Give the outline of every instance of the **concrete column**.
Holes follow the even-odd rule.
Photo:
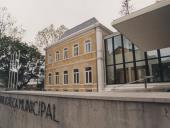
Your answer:
[[[102,31],[98,26],[96,29],[96,38],[97,52],[97,79],[98,87],[98,91],[101,92],[104,90],[104,57],[103,50],[104,52],[103,43],[103,36]]]

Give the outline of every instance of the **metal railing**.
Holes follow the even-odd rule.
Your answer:
[[[146,90],[147,88],[148,79],[151,79],[155,77],[153,76],[144,76],[144,78],[142,79],[138,79],[138,80],[127,83],[128,84],[132,84],[143,81],[144,82],[144,86]]]

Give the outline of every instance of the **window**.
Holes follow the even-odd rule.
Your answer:
[[[59,61],[60,59],[60,52],[58,50],[56,53],[56,61]]]
[[[106,70],[108,70],[106,72],[107,82],[108,84],[112,84],[115,83],[115,79],[114,68],[113,66],[108,66]]]
[[[87,84],[90,83],[92,83],[92,71],[91,67],[86,67],[85,70],[85,79]]]
[[[154,51],[147,51],[147,58],[149,59],[158,58],[158,55],[157,50],[152,50]]]
[[[123,64],[118,64],[120,65],[116,65],[116,81],[115,79],[116,84],[121,84],[125,83],[125,79],[124,74],[125,73],[124,70]]]
[[[160,52],[162,57],[165,56],[169,56],[170,54],[170,47],[162,49],[160,49]]]
[[[79,83],[79,70],[78,69],[74,69],[74,82],[75,84]]]
[[[48,56],[48,64],[51,64],[52,62],[52,57],[50,53]]]
[[[64,48],[64,59],[67,59],[68,57],[68,52],[67,48]]]
[[[162,65],[161,66],[162,71],[163,79],[165,82],[169,82],[170,80],[170,57],[163,57],[165,58],[161,58]]]
[[[79,54],[79,48],[78,44],[75,44],[73,48],[73,56],[78,56]]]
[[[105,44],[106,50],[105,48],[106,52],[106,61],[107,65],[112,65],[113,63],[113,47],[112,38],[110,38],[109,40],[108,38],[106,45]]]
[[[122,49],[123,51],[122,46],[123,48],[121,40],[121,36],[115,36],[114,39],[114,51],[116,63],[117,64],[123,63],[123,57],[122,53],[124,53],[122,51]]]
[[[68,84],[68,71],[64,71],[64,84]]]
[[[48,81],[49,85],[52,85],[52,76],[51,72],[48,76]]]
[[[85,41],[85,50],[84,48],[85,52],[86,53],[92,52],[91,51],[91,44],[90,40],[86,40],[88,41]]]
[[[144,52],[140,50],[137,46],[134,46],[135,54],[135,59],[136,61],[140,61],[145,59]]]
[[[170,48],[159,49],[145,52],[142,51],[125,37],[122,35],[118,35],[120,36],[115,36],[104,40],[105,46],[106,76],[107,85],[108,84],[112,85],[113,84],[121,84],[128,83],[141,79],[145,78],[145,76],[153,76],[153,78],[148,80],[149,83],[160,82],[170,82]],[[88,77],[86,81],[88,82]]]
[[[126,38],[123,36],[124,52],[125,60],[125,62],[132,62],[133,60],[133,51],[132,48],[133,50],[132,46],[133,47],[131,42]]]
[[[55,79],[56,84],[59,84],[59,72],[56,72],[55,75],[56,78]]]

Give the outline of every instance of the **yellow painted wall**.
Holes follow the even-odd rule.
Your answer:
[[[79,35],[69,39],[63,42],[57,44],[51,47],[46,50],[46,61],[45,80],[45,90],[62,91],[87,91],[97,91],[96,65],[96,34],[95,29],[93,29]],[[48,83],[48,74],[51,73],[52,73],[54,77],[55,72],[59,72],[60,78],[60,84],[58,85],[56,85],[54,80],[53,78],[54,84],[50,85]],[[92,67],[92,84],[86,85],[85,82],[85,67]],[[74,85],[73,80],[73,69],[79,69],[80,77],[80,84]],[[85,53],[84,50],[84,43],[86,40],[90,40],[91,41],[92,51],[89,53]],[[69,80],[68,85],[63,85],[63,73],[66,69],[68,72],[68,76]],[[79,56],[75,57],[73,55],[73,48],[74,44],[78,44],[79,46]],[[68,59],[66,60],[63,59],[63,52],[64,48],[67,48],[68,50]],[[47,62],[48,58],[48,54],[51,54],[52,56],[52,64],[48,64]],[[60,61],[57,61],[56,63],[56,51],[60,51]]]

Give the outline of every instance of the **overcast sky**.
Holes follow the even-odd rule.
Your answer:
[[[120,4],[122,0],[0,0],[0,6],[5,6],[7,7],[9,12],[15,17],[19,25],[20,23],[26,31],[24,38],[25,41],[33,41],[37,32],[38,31],[46,27],[51,24],[58,26],[62,24],[64,24],[66,27],[71,28],[89,19],[89,18],[96,17],[99,21],[100,22],[112,30],[111,23],[116,18],[120,17],[120,13],[119,12],[121,8],[121,4]],[[156,1],[154,0],[132,0],[133,6],[134,6],[134,10],[137,10],[149,5]]]

